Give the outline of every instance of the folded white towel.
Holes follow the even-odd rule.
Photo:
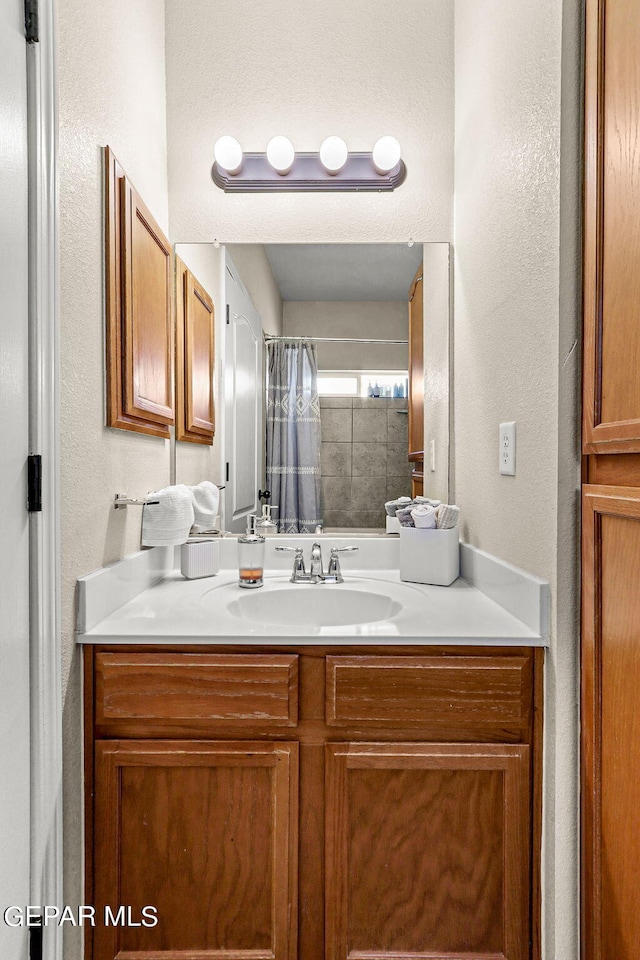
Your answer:
[[[414,522],[415,528],[430,529],[436,527],[436,512],[434,508],[427,504],[422,504],[412,508],[411,512],[411,516]]]
[[[190,488],[185,485],[174,485],[149,494],[148,499],[159,501],[157,505],[143,506],[141,542],[143,546],[169,546],[182,544],[186,541],[194,521],[193,497]]]
[[[459,508],[455,505],[443,504],[436,509],[436,524],[438,529],[451,529],[457,525],[459,516]]]
[[[219,491],[217,486],[211,482],[206,480],[194,486],[189,487],[193,499],[194,519],[193,526],[194,532],[208,531],[214,528],[219,509]]]

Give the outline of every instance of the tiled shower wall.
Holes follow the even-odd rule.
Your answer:
[[[408,461],[408,423],[406,399],[373,398],[320,398],[322,439],[321,464],[322,505],[325,527],[357,527],[380,528],[385,526],[384,501],[411,493],[411,465]]]

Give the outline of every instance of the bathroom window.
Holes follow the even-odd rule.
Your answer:
[[[366,371],[323,371],[318,373],[318,392],[320,397],[369,397],[406,398],[408,387],[408,371]]]

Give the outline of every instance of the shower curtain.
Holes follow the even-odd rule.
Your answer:
[[[313,533],[317,524],[322,523],[320,500],[320,410],[317,386],[317,359],[315,346],[311,342],[271,341],[267,343],[267,435],[266,439],[267,483],[272,495],[272,503],[280,508],[275,513],[281,533]]]

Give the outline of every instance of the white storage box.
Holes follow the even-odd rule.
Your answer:
[[[219,540],[193,538],[183,544],[181,548],[181,574],[188,579],[193,579],[212,576],[218,573],[220,568],[219,553]]]
[[[459,551],[459,535],[457,527],[445,530],[400,527],[400,580],[411,582],[438,585],[449,585],[458,578],[460,566]]]
[[[386,534],[397,534],[400,532],[401,526],[400,522],[396,516],[392,517],[386,516]]]

